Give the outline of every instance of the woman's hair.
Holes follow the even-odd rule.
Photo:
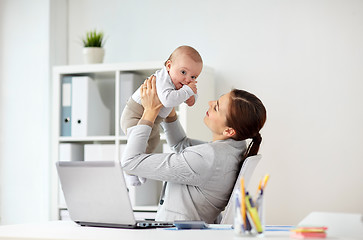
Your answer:
[[[262,127],[263,127],[266,120],[266,110],[261,100],[254,95],[248,92],[243,90],[233,89],[230,95],[230,99],[229,110],[227,116],[227,126],[228,126],[234,129],[236,133],[232,138],[239,141],[247,139],[252,139],[245,153],[242,153],[242,160],[240,164],[242,167],[243,162],[247,157],[255,155],[258,153],[260,145],[262,138],[259,132]]]
[[[203,62],[201,57],[197,50],[196,50],[192,47],[184,45],[182,46],[180,46],[174,50],[167,60],[165,61],[164,65],[166,65],[167,61],[170,60],[172,61],[177,57],[183,54],[187,55],[188,56],[194,60],[192,61],[199,62]]]

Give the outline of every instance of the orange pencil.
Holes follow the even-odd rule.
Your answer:
[[[245,195],[244,178],[242,177],[240,182],[241,186],[240,185],[241,189],[241,202],[240,206],[241,214],[243,221],[244,230],[246,230],[247,225],[246,220],[246,212]]]

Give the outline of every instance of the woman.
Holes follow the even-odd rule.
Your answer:
[[[155,77],[151,77],[145,81],[140,89],[144,113],[138,125],[128,129],[128,143],[121,161],[124,170],[129,174],[167,182],[163,189],[162,198],[157,213],[156,220],[161,221],[188,220],[202,220],[208,223],[213,223],[219,214],[226,206],[241,166],[246,157],[257,154],[262,139],[259,133],[266,120],[266,111],[261,101],[250,93],[236,89],[222,96],[216,101],[209,102],[209,108],[204,119],[205,124],[213,132],[213,141],[208,143],[187,138],[178,120],[174,109],[165,120],[163,126],[169,146],[173,149],[175,153],[145,154],[148,139],[154,122],[162,106],[155,89]],[[246,142],[251,137],[252,141],[247,149]]]

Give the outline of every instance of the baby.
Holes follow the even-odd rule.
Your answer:
[[[160,100],[164,107],[160,111],[159,115],[155,121],[148,141],[148,145],[146,149],[146,153],[152,153],[158,145],[160,141],[160,135],[159,126],[161,121],[167,117],[173,108],[184,102],[189,106],[193,106],[196,100],[197,94],[196,80],[202,70],[203,64],[200,54],[193,48],[189,46],[180,46],[172,52],[169,58],[165,63],[163,68],[155,72],[157,93]],[[140,87],[134,93],[127,103],[122,113],[121,120],[121,128],[127,136],[127,128],[137,125],[143,114],[143,108],[141,104]],[[128,186],[135,186],[140,185],[147,180],[144,178],[131,175],[125,175],[126,181]]]

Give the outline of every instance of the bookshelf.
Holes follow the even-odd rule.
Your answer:
[[[101,144],[114,145],[114,160],[119,161],[121,156],[120,149],[122,148],[121,144],[126,144],[127,140],[120,127],[120,119],[122,112],[120,104],[121,94],[120,87],[122,79],[120,76],[124,73],[133,73],[141,76],[145,79],[163,66],[163,61],[158,61],[154,62],[136,62],[126,63],[104,64],[77,65],[57,66],[53,68],[52,82],[53,86],[52,110],[51,153],[51,189],[50,206],[51,220],[56,220],[60,219],[66,209],[65,204],[61,202],[62,194],[59,185],[58,175],[56,171],[55,164],[59,160],[60,156],[59,148],[61,144],[78,144],[76,145]],[[88,76],[95,82],[103,103],[110,111],[110,126],[109,133],[103,135],[91,136],[61,136],[62,86],[62,79],[69,76]],[[204,115],[208,108],[208,101],[215,99],[214,70],[205,65],[201,74],[198,79],[198,99],[196,103],[193,107],[189,107],[185,104],[180,105],[177,109],[179,119],[189,137],[209,141],[211,136],[209,131],[203,122]],[[162,183],[148,180],[154,186],[137,187],[129,192],[138,196],[142,196],[144,189],[151,188],[154,190],[152,198],[158,200]],[[134,211],[139,213],[144,211],[148,213],[157,211],[157,200],[153,204],[147,203],[134,206]],[[165,136],[161,133],[161,144],[157,151],[162,152],[162,144],[165,144]],[[147,196],[150,197],[150,191],[146,191]]]

